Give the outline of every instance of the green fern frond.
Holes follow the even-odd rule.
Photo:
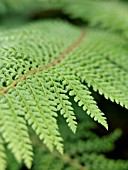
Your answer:
[[[63,154],[63,146],[56,119],[58,115],[57,110],[63,115],[72,131],[75,132],[77,125],[76,118],[70,101],[68,95],[73,96],[75,101],[86,110],[88,115],[89,115],[108,129],[106,119],[103,113],[101,112],[91,94],[89,87],[92,86],[94,90],[105,96],[105,98],[115,101],[128,109],[128,100],[127,85],[121,76],[127,78],[127,71],[123,68],[119,68],[118,63],[113,63],[113,57],[107,57],[108,52],[100,52],[100,48],[95,52],[95,45],[104,44],[103,48],[107,46],[109,50],[109,41],[104,43],[103,39],[101,39],[102,35],[105,37],[109,36],[114,47],[115,45],[114,38],[120,38],[116,35],[111,37],[109,33],[99,32],[93,32],[90,28],[86,31],[59,20],[48,20],[50,21],[39,22],[22,27],[18,29],[5,31],[1,33],[0,42],[1,42],[0,53],[0,61],[1,59],[0,70],[1,87],[0,96],[0,108],[1,112],[0,117],[1,133],[5,141],[19,162],[23,160],[28,167],[31,167],[32,157],[32,146],[27,129],[26,122],[29,124],[39,137],[47,146],[52,151],[56,147],[59,152]],[[117,45],[121,50],[123,45],[121,47],[117,43]],[[113,50],[117,56],[116,49],[113,49]],[[92,41],[95,36],[96,41]],[[125,54],[126,50],[122,53]],[[124,42],[122,39],[122,45]],[[67,41],[67,36],[69,40]]]
[[[120,135],[120,131],[116,131],[112,134],[101,139],[89,129],[95,124],[80,124],[81,132],[75,136],[81,139],[79,143],[75,137],[68,136],[68,130],[60,130],[62,125],[58,126],[57,120],[60,114],[65,118],[68,125],[72,132],[76,132],[78,122],[74,110],[72,103],[69,96],[73,96],[75,102],[92,118],[108,129],[106,118],[103,112],[99,109],[95,100],[92,95],[90,86],[106,98],[128,109],[128,73],[128,58],[127,60],[128,52],[127,46],[128,30],[128,10],[125,2],[98,0],[94,1],[84,0],[30,0],[17,1],[15,0],[0,1],[0,17],[1,21],[0,32],[0,161],[2,170],[6,170],[6,157],[4,145],[12,152],[16,159],[21,165],[22,161],[29,169],[32,167],[33,153],[32,143],[33,141],[29,134],[28,127],[32,129],[43,143],[53,152],[55,148],[62,154],[63,152],[63,136],[72,143],[76,141],[75,145],[70,148],[66,146],[66,152],[69,151],[68,155],[61,156],[57,154],[52,155],[44,148],[44,160],[37,161],[38,164],[33,167],[37,170],[42,168],[47,169],[82,169],[85,160],[86,162],[86,168],[91,170],[104,169],[99,165],[103,161],[108,170],[128,170],[128,165],[124,162],[114,161],[107,160],[103,155],[99,155],[99,153],[111,150],[115,141]],[[37,17],[50,10],[63,17],[63,15],[73,22],[81,20],[84,27],[80,26],[75,26],[61,19],[49,19],[37,22],[29,23],[32,18]],[[78,158],[78,162],[73,161],[76,167],[70,166],[71,157],[79,153],[83,156]],[[36,152],[38,158],[42,153],[42,144]],[[85,142],[81,141],[82,135],[89,139]],[[10,22],[14,19],[16,22],[14,25]],[[83,128],[87,129],[86,135]],[[56,160],[57,158],[57,163],[53,164]],[[97,158],[97,161],[93,161]]]
[[[59,151],[59,152],[63,153],[63,145],[61,144],[62,140],[59,133],[57,123],[55,117],[57,116],[56,112],[58,108],[60,110],[59,106],[56,107],[58,101],[54,102],[54,94],[51,90],[50,85],[47,81],[42,81],[43,77],[43,73],[44,67],[50,67],[46,65],[52,60],[57,62],[56,58],[62,53],[60,52],[70,44],[64,44],[66,37],[62,36],[61,28],[63,28],[68,34],[71,38],[71,31],[76,32],[78,34],[80,29],[76,30],[71,26],[71,27],[67,28],[67,26],[60,22],[60,28],[55,27],[59,22],[53,22],[48,22],[35,24],[28,27],[28,25],[26,29],[29,33],[28,29],[33,32],[30,40],[25,43],[26,36],[21,37],[25,30],[21,28],[21,33],[19,33],[17,38],[17,29],[14,33],[15,41],[13,46],[12,39],[12,32],[11,30],[9,41],[11,44],[6,43],[6,31],[5,33],[5,37],[1,37],[1,41],[4,47],[5,48],[1,47],[1,61],[2,59],[1,68],[1,100],[1,113],[4,113],[4,116],[1,115],[1,131],[2,135],[7,143],[9,143],[8,146],[12,151],[16,157],[18,161],[25,160],[26,165],[30,168],[30,163],[32,160],[32,150],[28,135],[25,119],[28,123],[33,129],[37,134],[41,140],[43,139],[45,144],[46,144],[52,152],[54,144]],[[64,99],[69,97],[59,94],[63,97],[62,102],[66,105],[68,105],[68,110],[63,108],[59,111],[63,114],[64,111],[72,130],[75,132],[76,126],[76,122],[69,122],[70,118],[75,120],[75,117],[72,111],[71,103]],[[42,58],[42,48],[39,52],[39,49],[32,51],[26,49],[26,45],[29,49],[33,46],[38,49],[45,40],[44,47],[44,58]],[[54,38],[51,36],[51,43],[48,48],[52,49],[47,51],[47,46],[50,40],[50,39],[46,40],[50,32],[52,33],[56,32],[60,32],[60,35],[56,34]],[[35,35],[37,32],[31,27],[39,27],[36,29],[40,30],[38,37],[35,43],[32,43],[31,40],[35,41]],[[47,32],[43,31],[44,33],[43,35],[40,26],[47,30]],[[55,59],[52,58],[52,54],[57,53],[54,55]],[[55,93],[55,99],[57,95],[57,98],[59,93]],[[39,53],[40,58],[36,58]],[[73,39],[68,43],[72,43]],[[60,101],[60,98],[56,99]],[[68,115],[72,113],[72,116]],[[42,39],[39,37],[42,36]],[[43,66],[43,62],[45,66]],[[75,30],[73,31],[72,28]]]
[[[96,104],[96,103],[91,95],[90,91],[89,90],[86,86],[81,84],[77,78],[73,75],[71,74],[69,75],[70,70],[67,69],[67,71],[62,69],[57,69],[56,73],[54,70],[54,72],[57,78],[61,81],[62,81],[63,86],[65,86],[67,92],[69,92],[69,95],[74,97],[75,102],[78,102],[78,105],[83,107],[83,110],[87,110],[87,114],[91,116],[96,121],[97,121],[107,128],[108,128],[106,120],[107,119],[103,117],[104,114],[99,110]]]
[[[32,149],[31,141],[30,141],[27,128],[26,123],[22,116],[24,115],[24,109],[21,108],[18,101],[17,103],[17,100],[13,100],[13,99],[10,94],[7,96],[3,96],[0,101],[1,108],[0,109],[0,125],[1,127],[0,131],[4,139],[4,140],[8,145],[8,147],[12,152],[15,156],[18,162],[21,162],[21,160],[24,160],[24,162],[27,166],[29,168],[31,167],[32,159],[33,154]],[[9,110],[10,108],[10,112]]]
[[[111,48],[104,52],[102,52],[102,48],[105,49],[108,44],[113,41],[111,45],[114,44],[114,37],[117,38],[120,38],[117,36],[110,37],[111,33],[110,35],[102,32],[101,31],[96,33],[90,31],[83,42],[80,46],[81,47],[77,48],[70,54],[68,56],[62,63],[67,62],[67,66],[66,69],[70,69],[70,72],[72,72],[78,76],[81,81],[87,83],[88,87],[92,86],[95,91],[99,91],[100,94],[104,94],[105,98],[112,100],[110,101],[115,101],[122,106],[128,107],[127,91],[127,87],[126,83],[128,79],[126,67],[126,65],[125,64],[123,69],[123,65],[118,62],[121,61],[117,59],[115,64],[113,55],[108,55],[110,49],[111,52]],[[103,47],[100,47],[100,44],[104,44],[102,38],[99,38],[103,36],[104,36],[104,40],[107,39],[107,36],[111,39],[107,41]],[[121,48],[119,44],[117,44],[118,50],[122,51],[122,46]],[[115,50],[116,57],[118,57],[118,51]],[[121,52],[123,56],[123,53],[128,52],[124,48],[124,52]],[[123,58],[121,55],[119,59]],[[92,40],[96,38],[96,41]],[[99,50],[95,50],[99,48]],[[79,55],[79,57],[75,56]],[[126,54],[125,57],[126,59]]]
[[[117,160],[116,161],[111,159],[111,160],[107,158],[103,155],[103,152],[108,152],[114,148],[114,147],[113,143],[120,137],[121,133],[122,132],[118,129],[106,136],[100,137],[92,132],[90,128],[94,126],[95,126],[95,124],[89,120],[83,120],[86,118],[81,118],[80,123],[79,125],[78,123],[78,130],[76,134],[75,135],[71,134],[63,122],[64,121],[58,121],[62,124],[60,129],[62,132],[65,143],[65,151],[64,155],[59,155],[58,153],[54,152],[52,154],[48,152],[46,148],[45,148],[34,136],[33,141],[35,144],[34,155],[35,155],[33,167],[33,170],[42,170],[43,168],[47,170],[47,169],[68,170],[70,169],[75,170],[86,170],[84,169],[91,170],[102,170],[106,168],[108,170],[127,170],[128,166],[128,165],[127,161]],[[81,133],[86,130],[86,133],[83,134]],[[67,143],[72,143],[72,147]]]
[[[69,99],[70,98],[66,95],[67,91],[63,89],[65,88],[60,84],[60,81],[57,75],[53,73],[50,73],[50,71],[46,72],[45,72],[43,80],[44,79],[46,79],[47,83],[48,81],[47,87],[49,84],[49,91],[50,91],[55,93],[55,97],[51,92],[51,94],[52,98],[54,96],[53,101],[54,99],[54,103],[56,101],[57,110],[60,111],[61,115],[63,115],[72,131],[75,133],[76,131],[77,124],[75,114],[74,114],[71,102],[70,103]]]
[[[0,166],[2,170],[5,169],[6,169],[7,164],[6,160],[7,162],[6,154],[5,153],[4,142],[2,138],[1,137],[0,135],[0,163],[1,165]]]

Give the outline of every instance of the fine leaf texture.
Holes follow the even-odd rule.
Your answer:
[[[65,125],[63,121],[59,119],[59,123],[61,123],[61,127],[60,129],[62,133],[65,143],[65,151],[64,155],[59,155],[58,153],[54,152],[51,154],[33,135],[33,142],[35,142],[34,153],[35,157],[34,158],[33,169],[31,170],[40,170],[44,169],[49,170],[47,169],[58,170],[105,170],[103,169],[112,170],[127,170],[128,166],[128,164],[127,160],[114,160],[106,158],[103,154],[113,150],[114,146],[114,142],[120,137],[121,133],[122,132],[118,129],[105,136],[100,137],[91,130],[96,128],[96,126],[93,121],[92,123],[86,116],[86,118],[79,115],[79,117],[81,117],[81,121],[79,118],[78,130],[77,132],[74,136]],[[72,147],[70,147],[70,143],[72,143]],[[84,133],[85,131],[86,129],[86,133]]]
[[[73,112],[72,104],[70,103],[68,95],[73,96],[75,101],[87,111],[87,114],[107,128],[107,123],[103,113],[101,112],[92,96],[88,87],[92,86],[94,90],[102,94],[108,99],[128,108],[127,84],[125,82],[128,77],[125,68],[125,63],[119,68],[119,62],[113,63],[113,56],[107,57],[109,51],[105,52],[100,51],[100,43],[105,48],[110,49],[109,42],[99,37],[110,37],[110,40],[113,44],[113,49],[115,56],[119,54],[114,47],[118,45],[118,49],[122,50],[123,46],[119,46],[118,43],[114,42],[114,38],[119,39],[117,35],[113,36],[109,33],[105,33],[101,31],[94,31],[90,29],[84,30],[71,25],[66,22],[58,20],[50,21],[39,22],[27,25],[18,29],[6,31],[1,33],[0,41],[1,45],[0,50],[0,58],[1,62],[0,67],[1,88],[0,95],[0,108],[1,112],[0,116],[1,134],[18,161],[23,160],[28,167],[31,167],[32,155],[32,147],[27,128],[26,122],[29,124],[39,137],[47,146],[52,152],[55,146],[60,153],[63,153],[62,139],[60,135],[56,119],[58,110],[65,118],[71,130],[75,133],[77,123],[76,118]],[[124,56],[128,51],[124,49],[121,56]],[[99,46],[99,50],[95,50],[95,45]],[[125,81],[120,77],[125,76]],[[96,41],[92,41],[95,36]]]
[[[33,157],[33,150],[31,136],[28,129],[31,128],[43,143],[53,152],[55,148],[63,155],[63,135],[61,138],[61,134],[57,121],[58,115],[62,115],[72,132],[76,133],[78,121],[74,112],[74,109],[70,100],[70,95],[78,105],[83,108],[85,117],[87,114],[96,121],[108,129],[108,125],[105,115],[99,108],[92,94],[92,89],[102,95],[106,98],[128,109],[128,59],[128,45],[127,41],[128,35],[128,13],[127,6],[123,3],[114,1],[95,0],[97,1],[81,0],[51,0],[50,3],[46,0],[26,0],[22,1],[10,0],[0,1],[0,18],[2,18],[0,29],[0,161],[2,170],[6,170],[6,157],[4,145],[12,152],[16,160],[21,164],[23,163],[30,169],[32,165]],[[68,20],[76,21],[80,19],[83,26],[76,26],[62,19],[50,19],[30,22],[30,19],[39,16],[44,12],[51,10],[57,11],[68,18]],[[95,150],[93,143],[86,144]],[[96,140],[97,146],[103,143]],[[97,155],[92,154],[92,158],[95,159]],[[105,158],[98,158],[99,162]],[[13,26],[11,21],[16,22]],[[10,21],[11,15],[13,19]]]

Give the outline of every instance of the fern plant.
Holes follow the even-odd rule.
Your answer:
[[[102,1],[91,2],[86,0],[81,0],[69,1],[65,0],[59,1],[34,1],[32,0],[19,2],[8,0],[0,2],[2,25],[0,29],[0,106],[0,154],[1,170],[6,169],[6,163],[5,144],[13,154],[16,160],[20,163],[23,161],[26,166],[30,169],[33,161],[33,152],[32,141],[28,128],[32,128],[41,141],[53,152],[54,148],[63,154],[63,142],[57,121],[58,114],[62,114],[72,132],[75,133],[77,128],[77,121],[72,104],[68,97],[73,96],[75,102],[86,111],[83,113],[88,115],[108,129],[106,118],[103,112],[99,109],[90,89],[91,88],[108,99],[128,109],[128,97],[127,86],[128,79],[127,70],[128,61],[127,57],[128,53],[127,44],[128,27],[127,23],[127,8],[124,3],[114,1],[110,2]],[[82,26],[74,25],[62,19],[58,18],[30,22],[31,15],[50,10],[59,10],[70,18],[80,18],[83,22]],[[108,9],[109,5],[114,5],[114,9]],[[14,26],[8,20],[17,22]],[[96,155],[91,155],[94,160]],[[89,145],[87,140],[86,144]],[[106,158],[100,158],[104,160]]]
[[[34,159],[33,164],[31,169],[34,170],[40,170],[44,169],[46,170],[50,169],[54,170],[86,170],[84,169],[91,170],[97,170],[97,169],[101,170],[105,169],[110,170],[127,170],[128,168],[128,162],[125,160],[115,160],[108,158],[103,154],[107,153],[106,154],[113,150],[115,141],[121,136],[121,132],[118,128],[109,134],[105,136],[99,136],[95,133],[94,132],[97,127],[97,125],[86,115],[84,115],[84,111],[81,110],[83,109],[78,108],[76,104],[74,102],[72,107],[77,108],[75,111],[79,123],[78,125],[78,129],[75,135],[72,133],[66,125],[66,123],[62,117],[60,115],[58,118],[58,123],[60,126],[60,131],[64,139],[65,152],[63,155],[57,154],[59,153],[55,151],[51,153],[49,151],[43,144],[42,146],[42,142],[38,140],[37,136],[31,130],[31,139],[33,143],[34,149]],[[21,167],[20,166],[14,159],[11,155],[11,154],[7,152],[8,160],[8,168],[6,169],[13,170],[17,170]],[[78,113],[76,112],[80,112],[82,115]],[[70,148],[71,144],[72,142],[72,148],[71,146]]]
[[[33,142],[35,142],[34,153],[35,157],[34,158],[34,162],[33,169],[36,170],[48,169],[67,170],[98,170],[105,170],[103,169],[112,170],[127,170],[128,168],[128,162],[123,160],[114,160],[106,158],[103,154],[103,153],[108,152],[114,148],[114,147],[113,143],[120,137],[121,133],[120,129],[116,129],[115,131],[108,135],[100,137],[96,135],[93,131],[96,127],[97,125],[88,118],[89,117],[83,116],[77,116],[80,124],[78,124],[78,130],[76,134],[71,133],[65,124],[65,122],[60,119],[59,118],[59,123],[61,123],[60,130],[64,139],[65,143],[65,151],[64,155],[58,155],[55,151],[53,154],[49,154],[49,152],[33,135]],[[72,147],[70,147],[70,143],[72,143]],[[41,158],[42,156],[42,159],[38,159]]]

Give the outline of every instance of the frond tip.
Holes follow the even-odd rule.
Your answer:
[[[96,103],[91,95],[91,93],[87,87],[81,83],[80,82],[73,74],[69,75],[68,73],[69,69],[67,72],[61,69],[58,69],[56,73],[57,75],[58,73],[58,77],[62,82],[63,86],[65,86],[67,92],[69,92],[69,95],[74,97],[75,102],[78,102],[78,105],[83,107],[83,110],[87,111],[87,114],[91,116],[94,120],[99,122],[100,123],[107,129],[108,129],[108,127],[106,119],[104,116],[104,113],[101,112],[98,107]]]

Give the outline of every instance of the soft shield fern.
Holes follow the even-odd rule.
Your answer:
[[[128,62],[127,57],[128,53],[126,39],[121,35],[105,30],[93,29],[89,27],[81,27],[75,26],[68,22],[61,19],[49,19],[41,21],[25,24],[16,28],[6,28],[6,30],[1,29],[0,36],[0,153],[0,159],[2,170],[6,169],[6,157],[4,145],[6,144],[8,149],[13,153],[17,161],[21,163],[23,161],[28,168],[32,168],[33,152],[32,142],[30,138],[28,127],[31,127],[36,134],[52,152],[55,148],[61,153],[63,153],[63,140],[60,133],[57,121],[58,114],[61,114],[65,119],[70,129],[75,133],[77,126],[77,121],[72,104],[68,97],[73,96],[75,102],[79,104],[88,115],[108,129],[106,118],[103,112],[99,109],[90,89],[91,86],[95,92],[97,91],[106,98],[128,109],[128,100],[127,83],[128,79],[127,70],[127,66]],[[57,4],[62,12],[68,11],[68,8],[74,8],[70,2],[67,8],[67,1],[56,3],[53,1],[50,5],[54,9]],[[15,11],[9,4],[10,3],[14,4],[10,1],[5,5],[3,1],[3,5],[8,12]],[[44,6],[42,5],[45,10],[49,8],[48,2],[44,2]],[[122,26],[121,29],[123,36],[127,31],[122,30]],[[75,1],[74,5],[79,2]],[[2,15],[6,16],[6,12]],[[108,30],[109,25],[108,23],[107,28]],[[80,1],[79,4],[84,1]]]

